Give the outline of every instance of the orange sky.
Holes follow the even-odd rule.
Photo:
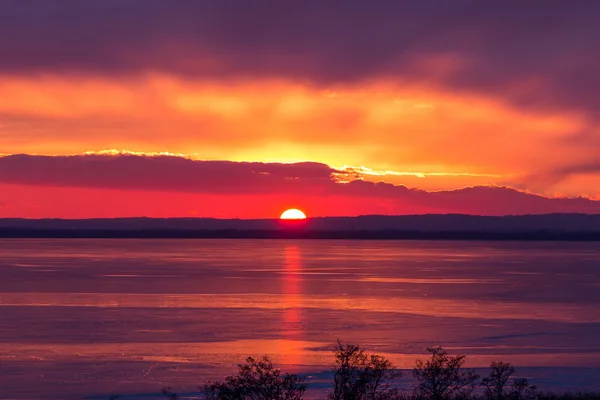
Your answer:
[[[591,183],[597,178],[574,175],[558,182],[545,183],[544,175],[555,166],[595,154],[597,149],[568,145],[568,140],[586,126],[585,118],[574,113],[551,114],[519,110],[492,98],[454,94],[440,89],[385,81],[343,86],[320,86],[282,81],[210,82],[164,76],[149,75],[128,79],[43,77],[19,78],[4,77],[0,79],[0,114],[8,115],[0,126],[0,147],[6,155],[20,153],[62,155],[114,149],[141,152],[165,152],[181,154],[196,159],[271,162],[320,161],[335,167],[351,166],[364,167],[375,171],[370,179],[385,181],[436,190],[483,184],[524,185],[543,194],[585,195],[596,196],[600,193]]]

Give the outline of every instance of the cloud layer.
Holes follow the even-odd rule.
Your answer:
[[[345,172],[320,163],[297,163],[293,164],[214,161],[198,161],[172,156],[152,156],[128,155],[46,156],[15,155],[0,158],[0,185],[16,187],[15,194],[29,186],[28,197],[38,193],[34,198],[12,198],[9,205],[35,200],[38,208],[46,208],[44,192],[60,193],[63,203],[77,208],[84,190],[90,197],[95,190],[97,203],[91,213],[102,207],[102,200],[119,215],[147,215],[142,213],[130,214],[137,204],[140,210],[146,210],[142,200],[145,195],[156,208],[168,207],[169,211],[165,216],[177,216],[188,215],[188,199],[193,199],[196,209],[203,210],[207,205],[216,216],[236,216],[272,217],[292,202],[301,208],[308,209],[315,215],[406,214],[425,213],[459,213],[493,215],[566,212],[600,213],[600,202],[582,198],[547,198],[503,187],[474,187],[450,191],[429,192],[381,182],[377,183],[356,179],[357,171]],[[337,203],[337,210],[329,210],[324,214],[325,207],[334,207]],[[9,214],[9,206],[2,211]],[[270,209],[263,208],[268,202]]]
[[[592,0],[585,0],[578,3],[550,0],[543,4],[514,1],[479,2],[470,0],[447,2],[430,1],[410,2],[382,1],[375,3],[352,0],[338,6],[317,1],[282,2],[273,0],[251,3],[236,1],[177,2],[171,3],[155,0],[84,2],[69,0],[53,3],[42,0],[8,0],[3,2],[0,24],[0,49],[3,59],[0,71],[13,74],[34,73],[85,73],[118,75],[154,71],[215,78],[278,77],[323,83],[348,82],[386,76],[408,79],[424,79],[462,90],[494,92],[521,106],[542,107],[564,107],[592,111],[600,105],[600,55],[594,49],[600,46],[597,23],[600,5]]]

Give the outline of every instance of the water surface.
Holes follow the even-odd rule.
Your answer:
[[[600,249],[597,243],[507,242],[210,240],[1,240],[0,245],[0,399],[106,398],[111,394],[157,394],[164,385],[191,389],[206,380],[223,377],[248,355],[270,354],[283,369],[306,374],[314,388],[321,387],[331,362],[331,348],[337,337],[391,357],[401,368],[411,368],[427,347],[440,344],[453,352],[467,353],[470,366],[485,367],[494,359],[513,363],[537,385],[550,389],[600,389]]]

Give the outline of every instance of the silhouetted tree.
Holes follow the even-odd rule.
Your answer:
[[[180,398],[179,394],[173,392],[171,387],[166,387],[162,389],[162,394],[169,400],[179,400]]]
[[[238,364],[238,374],[235,376],[228,376],[224,381],[212,382],[207,383],[204,387],[204,395],[207,400],[300,400],[306,390],[306,386],[303,379],[293,374],[282,374],[279,369],[275,368],[268,357],[264,356],[261,360],[256,360],[252,357],[248,357],[245,364]]]
[[[512,390],[509,396],[509,400],[529,400],[536,399],[539,395],[536,385],[530,385],[526,378],[515,378],[512,385]]]
[[[415,396],[418,398],[423,398],[435,400],[446,400],[467,398],[473,391],[478,381],[479,377],[473,370],[463,368],[466,356],[464,355],[451,356],[440,346],[426,349],[431,354],[431,358],[425,361],[417,360],[416,365],[413,371],[413,375],[417,382],[415,389]]]
[[[492,362],[490,366],[491,371],[488,377],[482,379],[482,384],[485,388],[484,394],[487,400],[529,400],[537,397],[537,390],[535,386],[529,384],[526,378],[514,378],[510,390],[506,391],[508,383],[515,371],[514,367],[511,363],[496,362]]]
[[[510,378],[514,373],[515,369],[513,365],[509,363],[497,362],[492,362],[490,366],[491,370],[489,376],[482,379],[482,383],[485,388],[484,394],[487,400],[502,400],[506,399],[507,393],[505,393],[505,388]]]
[[[395,369],[393,364],[383,356],[368,354],[358,346],[349,344],[344,345],[339,339],[334,354],[335,360],[333,390],[327,397],[331,400],[383,400],[397,398],[399,393],[394,381],[401,376],[401,371]]]

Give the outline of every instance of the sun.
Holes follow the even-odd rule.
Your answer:
[[[280,219],[287,220],[299,220],[306,219],[306,215],[301,210],[297,209],[288,209],[281,214]]]

